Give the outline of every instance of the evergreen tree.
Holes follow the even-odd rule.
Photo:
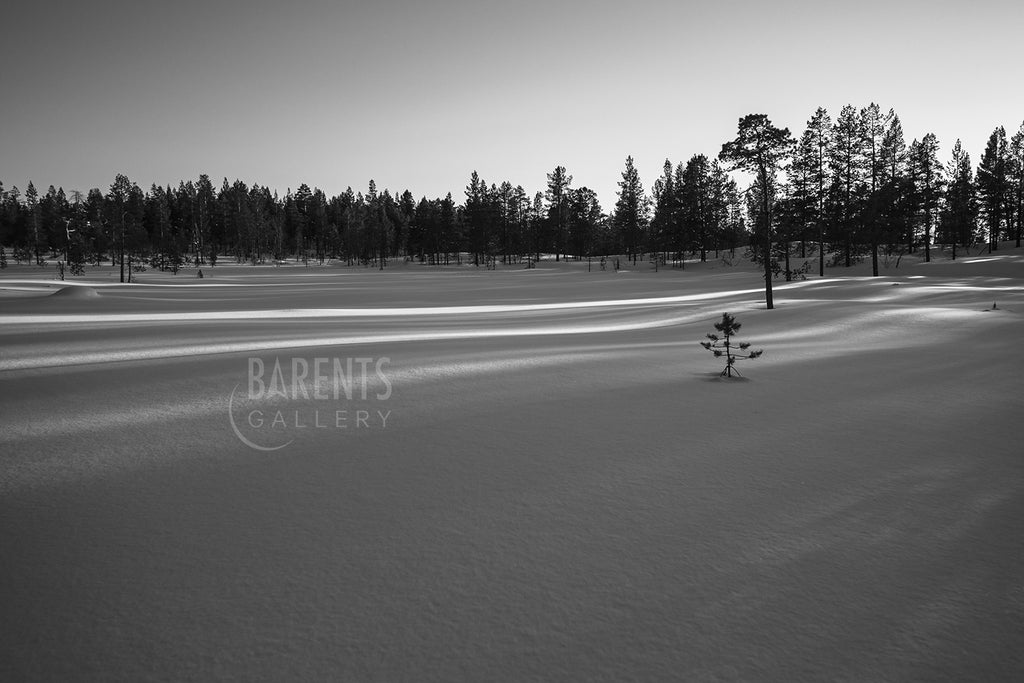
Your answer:
[[[125,260],[129,215],[129,196],[133,185],[126,175],[118,173],[107,194],[104,205],[108,212],[106,219],[106,224],[112,227],[112,239],[117,256],[116,260],[120,265],[120,282],[124,283],[126,264]]]
[[[627,255],[631,257],[635,265],[643,243],[649,215],[649,202],[631,156],[627,156],[622,178],[618,183],[619,188],[615,211],[615,219],[616,227],[623,241]]]
[[[215,200],[215,195],[211,180],[207,174],[201,174],[195,188],[195,207],[193,212],[194,220],[193,230],[194,234],[193,243],[195,247],[195,263],[197,267],[202,264],[208,251],[214,254],[215,260],[216,249],[209,249],[208,244],[211,238],[211,229],[212,217]]]
[[[786,167],[787,187],[786,206],[787,218],[785,222],[791,225],[794,236],[800,239],[802,259],[806,257],[806,240],[818,238],[818,169],[817,146],[814,134],[808,127],[797,142],[792,160]]]
[[[900,119],[891,108],[886,117],[887,123],[880,148],[881,164],[881,183],[873,209],[881,222],[882,240],[887,245],[887,252],[890,253],[903,241],[908,252],[914,250],[914,238],[911,221],[907,211],[910,199],[907,195],[910,183],[907,174],[907,150]]]
[[[721,249],[729,249],[731,258],[735,258],[735,248],[749,239],[743,203],[738,185],[734,178],[729,177],[723,184],[725,207],[725,216],[721,232]],[[723,174],[727,175],[724,168],[719,166]]]
[[[34,256],[35,263],[39,266],[43,265],[41,231],[41,218],[40,214],[38,192],[30,179],[25,194],[25,204],[27,212],[28,223],[31,230],[31,250]]]
[[[368,255],[365,250],[367,213],[365,202],[361,193],[354,193],[349,187],[345,193],[350,196],[351,201],[345,202],[343,221],[344,225],[343,234],[343,239],[348,257],[348,264],[368,262]],[[286,196],[286,210],[284,218],[286,235],[288,223],[299,220],[294,216],[298,213],[293,198]]]
[[[663,166],[663,175],[656,180],[652,189],[653,205],[653,215],[650,222],[650,240],[656,251],[666,248],[675,248],[678,254],[681,250],[674,239],[673,230],[678,212],[678,193],[675,183],[672,162],[666,159]]]
[[[133,282],[133,273],[145,270],[144,261],[145,253],[148,247],[148,238],[145,229],[145,193],[136,183],[132,182],[128,191],[124,224],[126,229],[124,243],[128,267],[128,283]]]
[[[1024,122],[1010,140],[1008,147],[1008,170],[1007,174],[1010,187],[1011,205],[1014,221],[1014,232],[1015,246],[1020,248],[1024,231]]]
[[[888,116],[883,115],[878,104],[873,102],[860,111],[860,124],[864,139],[864,149],[867,189],[867,200],[864,208],[863,225],[865,236],[869,243],[871,255],[873,276],[879,276],[879,261],[878,257],[879,245],[886,231],[885,220],[886,216],[885,205],[886,197],[882,190],[883,183],[886,172],[886,159],[883,149],[890,121],[895,115],[891,109]]]
[[[741,327],[741,323],[737,322],[734,316],[724,312],[721,321],[713,325],[720,335],[712,333],[706,334],[708,341],[699,342],[706,349],[711,350],[716,358],[726,356],[726,365],[719,376],[733,377],[741,375],[734,366],[738,360],[758,358],[763,354],[763,350],[751,351],[749,342],[732,343],[732,339],[738,332]]]
[[[495,216],[495,223],[497,250],[501,255],[502,264],[506,264],[510,262],[512,247],[512,238],[511,231],[516,221],[515,190],[508,180],[502,182],[500,186],[496,187],[492,195],[493,205]]]
[[[739,200],[736,196],[736,182],[717,159],[713,159],[710,164],[709,221],[709,237],[711,241],[708,245],[709,250],[713,247],[717,259],[726,242],[726,235],[729,229],[730,220],[732,209],[730,202]]]
[[[32,262],[31,249],[31,230],[27,216],[27,212],[21,201],[21,193],[15,184],[7,193],[5,204],[5,221],[9,227],[13,249],[12,255],[19,264],[24,260]]]
[[[480,266],[480,257],[486,255],[491,237],[490,233],[492,220],[491,211],[491,203],[487,185],[474,169],[471,175],[470,184],[465,188],[466,202],[464,206],[469,251],[473,253],[475,266]]]
[[[394,228],[392,204],[393,200],[389,191],[385,190],[383,194],[376,194],[372,179],[371,182],[371,191],[368,197],[367,213],[368,219],[368,236],[370,243],[373,247],[373,260],[382,271],[386,265],[390,247],[393,242]]]
[[[586,187],[580,187],[570,191],[569,210],[569,238],[574,254],[579,256],[586,255],[588,259],[588,270],[590,259],[593,255],[597,232],[602,216],[601,208],[596,192]]]
[[[568,204],[572,176],[567,174],[565,167],[558,165],[551,173],[547,174],[547,190],[544,196],[548,204],[547,214],[551,237],[549,241],[550,248],[555,252],[557,262],[565,246],[566,237]]]
[[[109,213],[106,206],[106,200],[102,191],[98,188],[92,188],[88,192],[84,207],[85,215],[84,225],[79,228],[86,260],[98,267],[105,255],[113,249],[113,238],[107,228],[106,218]]]
[[[679,218],[686,238],[685,244],[699,251],[700,262],[707,262],[707,253],[715,227],[715,189],[713,183],[711,162],[704,154],[696,154],[688,160],[682,174],[682,181],[678,189]]]
[[[772,270],[773,274],[782,273],[787,282],[792,281],[795,275],[803,277],[810,265],[806,260],[800,268],[794,268],[792,262],[794,242],[799,240],[802,245],[807,228],[807,203],[798,185],[792,181],[779,187],[778,194],[773,211],[775,216],[773,227],[775,231],[773,262],[781,258],[783,262],[782,266]],[[798,183],[806,180],[801,174],[795,177]]]
[[[409,243],[409,234],[410,228],[415,219],[416,206],[415,197],[407,188],[400,197],[399,202],[399,211],[401,218],[399,229],[400,233],[395,237],[401,253],[407,256],[411,255]]]
[[[2,181],[0,181],[0,269],[5,269],[8,267],[6,251],[4,245],[10,238],[6,216],[6,193],[4,189]]]
[[[790,267],[790,257],[788,240],[794,229],[793,225],[795,212],[785,187],[780,184],[776,178],[769,178],[767,189],[762,185],[760,178],[756,177],[745,193],[746,210],[750,224],[754,226],[749,244],[748,255],[754,263],[769,269],[772,277],[784,274],[788,282],[796,272]],[[772,237],[769,245],[764,236],[764,230],[770,224]],[[765,193],[771,216],[765,218]],[[779,259],[784,260],[784,266],[779,266]]]
[[[315,259],[322,265],[326,262],[328,252],[328,245],[330,234],[330,228],[328,218],[327,198],[324,192],[316,187],[309,197],[307,207],[308,229],[309,239],[313,249]],[[240,218],[246,226],[251,225],[251,213],[245,206],[245,212],[240,214]],[[390,234],[384,243],[389,244]]]
[[[819,258],[819,275],[824,277],[825,233],[825,211],[826,195],[829,183],[827,169],[827,164],[832,137],[832,121],[826,109],[819,107],[808,121],[798,149],[798,163],[801,167],[801,172],[808,174],[811,180],[808,186],[807,204],[812,213],[813,220],[817,235]]]
[[[794,143],[788,128],[779,129],[763,114],[750,114],[739,120],[737,137],[723,145],[719,158],[734,168],[755,174],[762,187],[768,188],[773,184],[779,169],[791,152]],[[762,199],[762,218],[764,253],[770,256],[772,241],[772,220],[769,193],[764,191]],[[765,274],[766,308],[773,309],[772,277],[771,258],[765,257]]]
[[[951,159],[946,168],[946,173],[949,180],[941,210],[937,227],[937,239],[942,243],[951,245],[953,259],[957,258],[957,245],[968,247],[974,243],[976,235],[977,213],[977,203],[970,155],[963,150],[959,138],[953,147]]]
[[[308,265],[310,246],[309,217],[310,201],[313,193],[311,188],[305,183],[301,183],[292,197],[293,205],[293,210],[291,214],[292,223],[291,227],[294,239],[297,256],[304,264]],[[372,205],[376,202],[377,194],[375,183],[371,178],[369,182],[369,191],[367,197],[368,202]]]
[[[895,181],[903,176],[906,159],[906,145],[901,122],[897,114],[891,108],[886,118],[887,122],[886,129],[881,142],[880,150],[881,162],[880,169],[882,173],[881,180],[882,184]]]
[[[514,261],[518,263],[529,250],[530,220],[530,201],[525,188],[521,185],[517,185],[513,188],[510,203],[510,212],[509,216],[510,226],[509,251],[510,249],[509,263]]]
[[[915,140],[911,145],[910,154],[913,158],[916,171],[915,178],[915,191],[923,233],[923,238],[925,249],[925,261],[930,262],[930,247],[932,239],[932,229],[944,186],[943,168],[938,159],[938,142],[935,134],[927,133],[920,142]]]
[[[676,256],[683,268],[687,251],[692,252],[695,242],[694,237],[688,226],[683,208],[683,189],[686,184],[686,167],[683,162],[678,162],[675,166],[672,176],[672,183],[675,192],[674,209],[668,229],[671,236],[671,243],[676,252]]]
[[[531,250],[533,257],[529,262],[529,267],[533,267],[534,261],[539,260],[547,222],[544,210],[544,194],[540,192],[535,192],[530,209],[530,232]]]
[[[453,199],[451,193],[447,193],[445,198],[439,203],[439,214],[438,231],[440,248],[444,255],[444,261],[446,265],[449,263],[449,256],[458,241],[455,204]]]
[[[1001,126],[993,131],[988,140],[977,171],[976,179],[981,211],[988,233],[989,251],[997,250],[999,240],[1004,230],[1004,224],[1009,197],[1008,155],[1009,155],[1005,129]]]
[[[831,194],[834,221],[832,241],[841,249],[845,267],[851,266],[855,255],[854,250],[858,237],[858,223],[860,219],[858,201],[864,179],[865,155],[864,133],[861,120],[855,108],[848,104],[841,111],[833,126],[829,162],[832,179]]]
[[[58,190],[51,184],[45,194],[39,199],[38,210],[40,231],[39,235],[41,251],[49,250],[55,254],[59,252],[65,256],[61,259],[66,263],[66,234],[67,222],[70,218],[70,205],[62,188]]]
[[[83,231],[86,225],[86,206],[83,193],[76,191],[72,191],[73,203],[69,205],[64,227],[65,249],[65,261],[70,274],[76,276],[83,275],[86,262],[86,252],[84,246],[84,235]]]
[[[409,226],[408,235],[408,245],[409,253],[421,263],[426,263],[429,249],[429,238],[432,233],[433,204],[423,195],[416,207],[414,217]]]
[[[146,200],[146,222],[149,241],[153,248],[151,260],[151,265],[162,270],[172,270],[175,274],[180,267],[181,261],[179,246],[171,222],[171,203],[170,192],[154,184],[151,188]]]

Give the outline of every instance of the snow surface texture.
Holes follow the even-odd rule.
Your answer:
[[[299,268],[208,267],[205,278],[144,273],[136,285],[116,285],[110,272],[62,283],[40,278],[38,270],[10,268],[0,285],[0,680],[848,680],[1020,680],[1024,670],[1024,464],[1021,434],[1024,320],[1024,254],[1011,250],[975,259],[903,265],[876,278],[849,275],[776,286],[776,311],[765,311],[757,272],[739,268],[587,273],[585,264],[545,264],[534,270]],[[254,399],[247,394],[250,357],[269,367],[318,359],[389,359],[348,397],[311,373],[298,393]],[[726,310],[742,322],[740,336],[766,355],[739,365],[743,380],[720,380],[721,363],[697,344]],[[246,417],[253,407],[289,423],[256,430]],[[231,418],[243,437],[279,451],[253,450],[236,435]]]

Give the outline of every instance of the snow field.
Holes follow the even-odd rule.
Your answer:
[[[1024,300],[1019,253],[988,262],[922,265],[878,279],[850,277],[777,286],[775,311],[764,311],[755,271],[587,273],[571,269],[522,272],[317,273],[298,286],[239,270],[232,287],[110,286],[88,300],[54,301],[24,294],[0,300],[0,577],[0,607],[4,614],[0,679],[162,680],[187,678],[401,680],[946,680],[1015,678],[1022,672],[1024,467],[1019,448]],[[252,355],[262,359],[386,357],[390,397],[346,400],[276,399],[260,407],[282,411],[390,410],[387,427],[288,429],[289,446],[270,454],[249,449],[231,430],[226,406]],[[720,363],[697,344],[726,309],[743,323],[739,338],[766,350],[763,358],[738,364],[744,380],[719,380]],[[429,315],[388,315],[386,309],[421,305],[445,310]]]

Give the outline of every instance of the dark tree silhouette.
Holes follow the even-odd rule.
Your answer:
[[[1009,156],[1007,139],[1004,126],[998,126],[989,138],[977,170],[976,181],[981,211],[988,231],[989,251],[997,250],[1009,201],[1010,188],[1007,170]]]
[[[726,365],[720,376],[732,377],[741,375],[734,366],[737,361],[743,359],[753,359],[763,355],[763,350],[749,351],[751,344],[747,342],[733,343],[732,338],[739,330],[741,326],[730,313],[723,313],[721,322],[713,324],[715,328],[722,336],[712,333],[707,334],[708,341],[699,342],[706,349],[711,350],[716,358],[726,356]]]
[[[794,145],[792,136],[788,128],[779,129],[773,125],[765,114],[750,114],[739,120],[737,137],[723,145],[719,157],[723,161],[731,164],[732,168],[746,171],[755,174],[765,188],[770,187],[782,163],[789,155]],[[772,216],[768,192],[763,195],[762,220],[764,221],[765,287],[767,309],[773,309],[771,255],[771,234]]]
[[[626,254],[635,264],[644,240],[644,235],[648,221],[649,201],[646,195],[632,156],[628,156],[625,162],[625,167],[618,185],[620,189],[618,193],[619,197],[615,205],[614,222],[624,240]]]

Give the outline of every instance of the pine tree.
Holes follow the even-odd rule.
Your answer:
[[[831,151],[829,162],[832,179],[832,199],[837,222],[833,239],[842,250],[844,265],[849,268],[853,263],[854,249],[858,237],[857,224],[860,219],[858,201],[858,194],[864,179],[865,151],[864,134],[861,120],[855,108],[848,104],[841,111],[833,126]]]
[[[806,258],[806,241],[815,237],[817,222],[817,209],[816,146],[813,134],[810,130],[805,130],[796,145],[792,161],[786,166],[787,188],[786,204],[787,216],[786,223],[790,225],[793,236],[800,240],[801,258]]]
[[[36,265],[42,266],[43,262],[41,251],[41,243],[40,216],[38,192],[30,179],[25,194],[25,203],[28,214],[28,218],[31,229],[31,236],[32,250]]]
[[[113,228],[112,237],[117,256],[117,261],[120,266],[120,282],[125,283],[125,257],[128,227],[127,227],[129,208],[128,204],[132,183],[125,174],[117,174],[106,197],[105,206],[108,211],[107,224]]]
[[[881,159],[880,167],[881,172],[880,185],[876,193],[874,209],[882,233],[881,241],[886,244],[889,252],[906,237],[906,249],[911,252],[914,246],[913,233],[904,212],[907,202],[905,195],[908,188],[907,171],[907,151],[901,123],[893,109],[886,116],[886,129],[883,136],[879,152]]]
[[[547,190],[544,196],[548,204],[548,223],[550,227],[551,238],[549,243],[556,256],[558,262],[565,245],[566,239],[568,204],[572,176],[568,174],[565,167],[558,165],[551,173],[547,174]]]
[[[315,187],[308,201],[308,222],[310,239],[313,246],[316,260],[322,265],[326,261],[330,231],[328,219],[328,210],[326,194],[321,190]],[[241,234],[248,234],[252,232],[252,218],[251,211],[246,200],[241,199],[237,216],[241,226],[239,232]]]
[[[714,159],[710,163],[709,186],[709,202],[708,215],[709,225],[708,234],[711,241],[708,245],[708,249],[714,248],[716,260],[725,246],[730,226],[732,207],[731,203],[734,199],[736,192],[736,182],[718,160]]]
[[[810,135],[812,157],[809,161],[814,179],[814,192],[815,220],[818,230],[819,268],[819,275],[824,277],[825,231],[825,206],[827,187],[827,158],[832,139],[831,132],[832,121],[826,109],[819,107],[807,124],[807,130]]]
[[[779,129],[763,114],[750,114],[739,120],[737,138],[724,144],[719,156],[721,160],[731,164],[733,168],[755,173],[762,187],[770,187],[780,167],[791,152],[794,143],[788,128]],[[765,191],[762,198],[762,209],[764,253],[770,256],[772,240],[771,228],[772,220],[769,193]],[[765,261],[765,272],[766,308],[773,309],[772,276],[771,260],[769,256]]]
[[[914,160],[916,171],[916,194],[920,211],[920,217],[923,228],[923,237],[925,249],[925,261],[930,262],[930,247],[932,239],[932,229],[944,185],[943,168],[938,159],[938,140],[934,134],[928,132],[919,143],[916,139],[912,144],[910,153]]]
[[[627,156],[622,178],[618,183],[619,188],[615,211],[615,219],[616,227],[621,236],[627,253],[635,264],[644,240],[644,235],[648,222],[649,202],[631,156]]]
[[[881,143],[880,152],[882,162],[881,167],[883,175],[881,179],[883,184],[897,180],[903,175],[904,167],[906,160],[906,145],[900,117],[890,108],[887,118],[886,130]]]
[[[510,212],[509,219],[511,227],[511,233],[509,241],[509,263],[514,258],[516,263],[521,262],[523,256],[529,252],[531,224],[530,198],[522,185],[517,185],[513,188],[510,203]]]
[[[962,148],[959,138],[953,147],[951,159],[946,168],[948,183],[937,226],[937,239],[942,243],[952,245],[952,258],[956,260],[958,244],[967,247],[974,243],[977,219],[977,203],[970,156]]]
[[[867,200],[863,220],[865,234],[870,244],[873,276],[879,276],[879,265],[878,256],[879,244],[885,231],[884,194],[881,190],[885,173],[886,159],[882,152],[890,117],[895,116],[891,109],[888,116],[883,115],[879,106],[874,102],[860,111],[860,124],[864,139],[864,148],[866,175],[868,186]]]
[[[679,214],[684,233],[690,246],[698,250],[701,262],[706,262],[708,249],[714,222],[714,202],[711,165],[707,157],[702,154],[696,154],[689,159],[683,171],[681,184],[678,188],[679,198]]]
[[[569,229],[569,238],[573,253],[579,256],[586,254],[588,258],[588,271],[590,267],[590,259],[593,255],[596,234],[602,215],[601,209],[596,192],[586,187],[581,187],[570,191],[568,217]]]
[[[83,192],[73,191],[74,204],[69,206],[68,216],[65,221],[64,229],[65,249],[65,260],[70,274],[76,276],[83,276],[86,260],[86,255],[83,246],[83,236],[82,231],[85,224],[86,208]]]
[[[480,265],[480,258],[485,252],[488,239],[488,215],[487,188],[486,183],[479,176],[475,169],[471,175],[470,183],[465,190],[466,201],[464,207],[469,251],[473,253],[475,267]]]
[[[457,248],[458,241],[455,204],[450,191],[439,204],[438,237],[438,242],[444,257],[445,266],[449,264],[451,252]]]
[[[652,189],[653,205],[653,214],[650,224],[651,243],[655,246],[655,250],[666,249],[676,249],[677,253],[681,251],[677,245],[673,231],[678,210],[678,194],[673,175],[673,168],[670,160],[666,159],[663,165],[663,175],[656,180]]]
[[[994,130],[989,138],[978,168],[976,178],[981,209],[988,232],[989,251],[998,250],[998,242],[1002,232],[1009,198],[1008,159],[1008,148],[1005,129],[1001,126]]]
[[[740,376],[739,372],[734,366],[738,360],[758,358],[763,354],[763,350],[751,351],[749,342],[732,343],[732,337],[736,335],[742,326],[730,313],[723,313],[721,322],[714,324],[715,329],[723,336],[713,333],[706,334],[708,341],[699,342],[703,347],[713,352],[715,358],[726,357],[726,366],[719,375],[727,377]]]
[[[750,224],[754,226],[750,237],[748,254],[754,263],[769,269],[773,279],[785,270],[777,261],[781,258],[785,260],[785,269],[789,271],[788,238],[792,230],[793,210],[792,205],[786,199],[784,189],[776,178],[769,178],[768,186],[766,191],[759,177],[755,178],[744,193],[747,213]],[[764,231],[769,224],[771,229],[771,241],[765,240]],[[770,216],[765,218],[765,207],[766,203],[770,211]],[[787,281],[791,279],[791,271],[787,276]]]
[[[207,244],[210,240],[211,225],[215,196],[211,180],[207,174],[201,174],[195,188],[194,228],[195,262],[197,267],[203,263],[208,249]]]
[[[1009,157],[1008,180],[1010,185],[1011,205],[1015,219],[1015,227],[1014,232],[1015,246],[1020,248],[1024,231],[1024,122],[1019,129],[1011,138],[1008,148]]]

